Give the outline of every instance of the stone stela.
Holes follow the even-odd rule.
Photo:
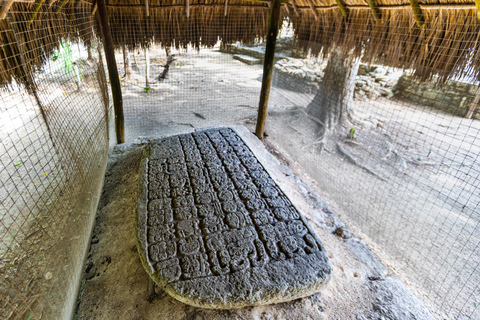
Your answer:
[[[312,269],[300,267],[297,271],[308,273],[295,275],[294,265],[301,262],[311,264],[310,268],[315,267],[320,261],[319,268],[313,271],[318,280],[312,286],[311,279],[304,281],[307,287],[319,287],[319,282],[325,282],[331,274],[331,267],[323,246],[301,215],[257,160],[253,153],[236,132],[229,128],[221,128],[165,138],[150,144],[150,150],[143,169],[144,179],[142,203],[147,212],[139,212],[137,219],[137,228],[143,263],[148,272],[158,284],[168,288],[167,292],[178,291],[181,301],[188,303],[197,298],[205,301],[191,304],[212,307],[233,307],[282,301],[288,300],[281,295],[276,298],[269,293],[265,299],[249,298],[248,294],[227,292],[226,297],[208,296],[207,290],[195,288],[195,282],[215,283],[217,277],[223,282],[238,282],[236,272],[243,277],[252,277],[252,272],[258,272],[271,277],[295,276],[301,279],[305,276],[311,278]],[[279,271],[285,269],[282,264],[288,269],[285,275],[270,275],[264,270]],[[178,287],[182,283],[189,283],[193,288]],[[242,284],[249,283],[249,279],[240,279]],[[283,280],[273,279],[277,286]],[[233,283],[230,290],[237,290]],[[264,289],[257,287],[259,293]]]

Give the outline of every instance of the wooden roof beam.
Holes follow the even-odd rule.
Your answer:
[[[380,13],[376,6],[375,1],[376,0],[367,0],[367,2],[371,10],[374,20],[376,21],[380,20]]]
[[[228,1],[230,0],[225,0],[224,15],[224,16],[228,16],[227,15]]]
[[[296,15],[297,16],[299,16],[298,10],[295,0],[290,0],[290,4],[291,3],[293,8]]]
[[[308,3],[313,14],[315,18],[315,20],[318,20],[319,19],[319,15],[312,0],[307,0]]]
[[[7,0],[0,9],[0,19],[4,19],[14,1],[15,0]]]
[[[291,12],[290,14],[290,8],[289,10],[288,4],[284,4],[284,7],[286,11],[288,16],[290,16]]]
[[[476,9],[475,4],[420,4],[420,8],[431,10],[467,10]],[[375,7],[379,10],[404,10],[412,7],[408,4],[406,5],[384,5]],[[178,5],[149,5],[149,9],[156,10],[178,8],[185,8],[185,5]],[[223,7],[226,5],[222,4],[190,4],[190,8],[210,8]],[[144,7],[144,4],[137,4],[133,5],[106,5],[106,7],[111,9],[120,8],[124,9]],[[238,4],[229,4],[229,8],[262,8],[266,9],[267,7]],[[351,5],[346,9],[353,10],[371,10],[370,5]],[[338,9],[338,5],[332,6],[320,6],[314,7],[318,11]],[[311,10],[311,7],[301,7],[297,6],[297,10]],[[83,1],[87,3],[92,4],[91,2]],[[260,2],[270,2],[268,1],[257,1]]]
[[[336,0],[336,2],[341,12],[345,19],[348,19],[348,10],[345,4],[340,0]]]
[[[39,0],[39,1],[36,5],[31,15],[27,24],[27,27],[29,27],[33,22],[41,7],[44,1],[45,0]]]
[[[62,0],[62,1],[56,11],[57,13],[61,11],[62,7],[66,4],[67,0]]]
[[[480,19],[480,0],[475,0],[475,3],[477,11],[477,17],[479,21]]]
[[[272,0],[247,0],[245,1],[258,2],[263,2],[268,4],[269,5],[274,1]],[[290,0],[280,0],[280,4],[288,4],[288,1]]]
[[[420,27],[424,25],[425,21],[422,10],[421,9],[418,0],[409,0],[411,6],[413,11],[414,17],[416,21],[417,26]]]
[[[35,0],[6,0],[2,2],[4,3],[3,4],[0,8],[0,19],[4,19],[5,18],[13,3],[17,2],[30,3],[35,2]]]
[[[186,1],[185,5],[186,15],[188,19],[190,16],[190,5],[189,0],[184,0]]]

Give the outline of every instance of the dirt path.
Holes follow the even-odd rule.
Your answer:
[[[476,268],[480,261],[478,229],[480,219],[478,180],[480,169],[479,122],[451,116],[434,110],[385,99],[374,101],[355,101],[355,126],[358,145],[344,142],[346,133],[332,141],[323,154],[319,155],[315,143],[315,127],[310,119],[295,113],[284,113],[285,109],[294,106],[305,107],[314,96],[272,87],[270,106],[272,113],[267,125],[267,134],[316,179],[342,211],[356,223],[372,239],[383,247],[379,253],[410,281],[427,302],[435,301],[435,306],[450,315],[460,314],[459,319],[471,319],[480,303],[480,294],[477,287],[480,281]],[[137,70],[124,85],[125,107],[128,140],[132,141],[139,136],[154,136],[176,133],[214,125],[244,124],[252,126],[255,120],[262,69],[260,65],[248,66],[214,49],[191,53],[177,52],[165,82],[152,82],[149,93],[144,90],[144,66],[141,55],[136,55]],[[377,177],[350,163],[337,150],[337,141],[360,163],[376,172]],[[159,49],[152,63],[152,77],[163,70],[162,65],[166,60],[165,54]]]
[[[272,116],[267,127],[271,137],[314,177],[347,216],[353,220],[371,239],[384,248],[376,252],[403,274],[426,300],[434,300],[436,309],[444,312],[451,317],[458,315],[458,319],[473,319],[480,296],[477,288],[480,278],[476,270],[480,260],[478,229],[480,220],[478,185],[479,159],[480,147],[475,139],[480,129],[479,121],[467,120],[389,101],[370,101],[356,104],[357,121],[354,125],[357,137],[353,143],[346,138],[349,128],[337,133],[327,145],[327,151],[320,155],[314,143],[316,124],[302,114],[293,121],[291,116]],[[362,166],[372,170],[369,172],[352,163],[336,149],[337,142]]]

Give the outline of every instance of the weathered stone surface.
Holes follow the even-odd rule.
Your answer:
[[[323,245],[302,216],[272,179],[247,146],[231,128],[209,130],[167,138],[151,143],[142,165],[140,195],[137,207],[137,227],[138,245],[142,262],[149,275],[173,297],[190,305],[212,308],[232,308],[281,302],[307,296],[319,291],[331,276],[332,268]]]
[[[248,55],[237,54],[233,56],[233,58],[242,62],[248,65],[262,64],[262,60],[259,59]]]

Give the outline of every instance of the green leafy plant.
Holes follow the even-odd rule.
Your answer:
[[[151,88],[147,86],[147,87],[144,88],[145,92],[148,93],[150,89]]]
[[[351,139],[355,139],[355,129],[353,128],[351,128],[348,134],[348,138]]]
[[[66,41],[63,41],[59,51],[54,51],[53,53],[54,55],[52,59],[54,61],[60,61],[63,66],[64,73],[68,77],[72,73],[74,74],[78,90],[80,90],[81,86],[82,71],[81,68],[84,63],[81,59],[75,59],[73,55],[70,42]]]

